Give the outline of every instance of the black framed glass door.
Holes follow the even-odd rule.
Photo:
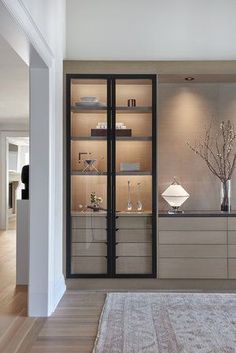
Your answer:
[[[115,251],[116,257],[115,272],[117,276],[126,277],[145,276],[152,276],[155,272],[155,257],[153,253],[153,246],[155,246],[155,227],[154,223],[156,209],[155,202],[153,198],[155,186],[153,182],[155,175],[156,162],[153,150],[155,143],[155,109],[153,100],[155,87],[154,78],[135,76],[122,75],[116,77],[114,86],[115,126],[115,196],[116,204],[115,241],[116,247]]]
[[[152,75],[67,75],[67,277],[156,277],[156,77]]]
[[[67,178],[69,186],[68,205],[70,212],[68,220],[70,237],[70,244],[68,244],[70,254],[70,258],[67,263],[68,267],[68,273],[72,276],[104,276],[108,275],[108,220],[107,209],[110,208],[108,197],[109,182],[108,173],[109,160],[108,127],[110,100],[108,79],[100,77],[95,78],[73,77],[69,77],[67,83],[69,105],[67,117],[68,129],[68,167],[70,174]]]

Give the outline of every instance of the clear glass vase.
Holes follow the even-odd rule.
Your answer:
[[[231,180],[226,180],[228,181],[221,182],[221,211],[228,212],[232,211],[231,210]]]

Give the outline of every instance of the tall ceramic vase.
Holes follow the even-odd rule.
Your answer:
[[[228,181],[221,182],[221,211],[228,212],[232,211],[231,210],[231,180],[226,180]]]

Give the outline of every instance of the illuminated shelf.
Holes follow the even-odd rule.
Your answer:
[[[119,176],[150,176],[153,174],[149,171],[128,171],[126,172],[116,172],[116,175]],[[92,172],[73,171],[72,170],[71,175],[78,176],[102,176],[107,175],[107,172],[99,172],[101,173],[94,172],[90,171]]]
[[[134,113],[132,114],[137,113],[152,113],[152,107],[129,107],[123,106],[119,106],[116,108],[116,112],[119,113]]]
[[[86,137],[82,136],[80,137],[78,136],[74,137],[71,137],[71,140],[74,141],[94,141],[99,140],[97,141],[105,140],[106,142],[107,138],[106,136],[84,136]],[[150,136],[140,136],[123,137],[119,137],[119,136],[115,138],[117,139],[115,140],[120,141],[151,141],[152,139],[152,137]]]
[[[82,107],[72,106],[71,108],[71,112],[76,113],[100,113],[105,112],[107,111],[107,107],[105,106],[91,106],[85,107],[87,106]]]

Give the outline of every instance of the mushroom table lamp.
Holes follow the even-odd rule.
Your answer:
[[[169,214],[182,213],[184,212],[178,209],[181,207],[181,206],[189,197],[190,196],[182,186],[174,179],[173,183],[162,193],[162,196],[165,200],[172,208],[172,209],[168,211]]]

